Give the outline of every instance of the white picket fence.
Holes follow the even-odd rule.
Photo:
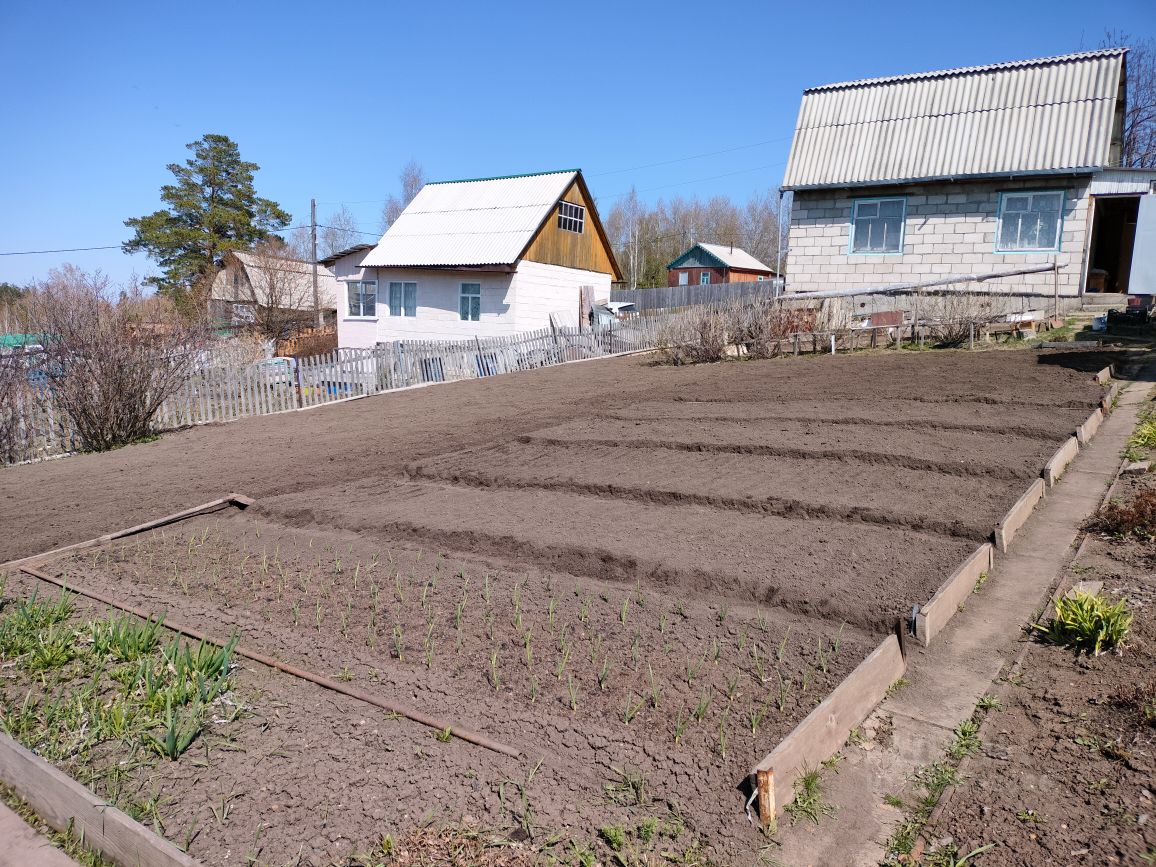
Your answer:
[[[195,374],[159,408],[154,427],[161,431],[317,406],[340,400],[430,383],[474,379],[655,347],[665,316],[641,317],[595,329],[551,328],[509,336],[459,341],[399,341],[364,350],[342,349],[306,359],[280,359],[205,369]],[[16,463],[43,459],[76,451],[81,446],[65,413],[54,412],[51,399],[42,393],[40,400],[26,400],[19,405],[15,443],[0,462]]]

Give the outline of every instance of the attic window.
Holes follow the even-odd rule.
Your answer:
[[[585,210],[583,206],[564,201],[558,203],[558,227],[564,230],[582,234],[584,230]]]

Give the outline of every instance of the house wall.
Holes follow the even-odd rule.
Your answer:
[[[560,199],[586,208],[584,230],[581,234],[559,228],[556,206],[552,211],[522,254],[522,260],[608,274],[613,274],[612,255],[608,244],[598,230],[592,206],[585,196],[579,183],[575,180]]]
[[[726,268],[689,267],[684,268],[668,269],[668,287],[683,285],[678,282],[679,273],[689,273],[688,285],[699,285],[702,272],[710,272],[712,284],[727,282]]]
[[[519,262],[516,273],[360,268],[355,261],[344,263],[339,259],[334,268],[340,279],[376,279],[378,283],[377,315],[373,317],[349,317],[347,304],[342,305],[338,322],[338,345],[342,347],[370,348],[377,343],[408,339],[425,340],[457,340],[501,336],[548,327],[551,313],[576,321],[581,285],[593,285],[596,298],[609,298],[611,275],[526,261]],[[390,281],[417,282],[417,316],[390,316],[388,310],[388,285]],[[464,282],[481,282],[482,290],[479,321],[462,321],[459,312],[460,286]]]
[[[1089,177],[987,182],[966,182],[795,192],[792,208],[787,273],[787,292],[882,286],[887,284],[939,279],[954,274],[1008,270],[1058,261],[1065,268],[1059,272],[1060,294],[1075,295],[1081,291],[1089,232]],[[995,236],[1000,192],[1023,190],[1065,190],[1061,245],[1059,253],[995,253]],[[848,253],[852,204],[856,198],[906,195],[906,214],[902,254],[852,254]],[[1046,292],[1053,289],[1053,274],[1043,273],[1010,278],[988,285],[1019,288],[1030,285]]]

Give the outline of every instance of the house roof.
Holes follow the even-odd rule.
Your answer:
[[[365,267],[443,267],[485,265],[508,265],[516,261],[566,190],[579,174],[578,169],[526,175],[427,183],[392,225],[362,262]]]
[[[271,296],[278,306],[287,306],[296,309],[311,309],[313,304],[312,291],[313,266],[311,262],[277,256],[267,256],[249,251],[231,251],[226,258],[231,258],[241,265],[253,290],[251,294],[244,288],[235,288],[227,270],[221,270],[214,279],[211,296],[215,300],[268,304]],[[318,264],[318,292],[320,305],[324,310],[337,308],[343,291],[331,269]]]
[[[359,243],[335,252],[318,260],[319,264],[327,266],[331,266],[344,257],[373,249],[374,245],[367,243]]]
[[[701,249],[717,260],[725,267],[734,269],[774,273],[773,269],[769,267],[744,250],[732,245],[723,245],[698,242],[671,263],[668,268],[678,267],[678,263],[696,248]]]
[[[1123,110],[1121,95],[1127,49],[1117,48],[1054,57],[829,84],[804,91],[784,183],[789,190],[894,183],[922,180],[1031,174],[1091,172],[1110,164]]]

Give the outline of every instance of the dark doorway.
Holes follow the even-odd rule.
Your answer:
[[[1095,198],[1087,292],[1127,293],[1138,216],[1139,196],[1109,196]]]

